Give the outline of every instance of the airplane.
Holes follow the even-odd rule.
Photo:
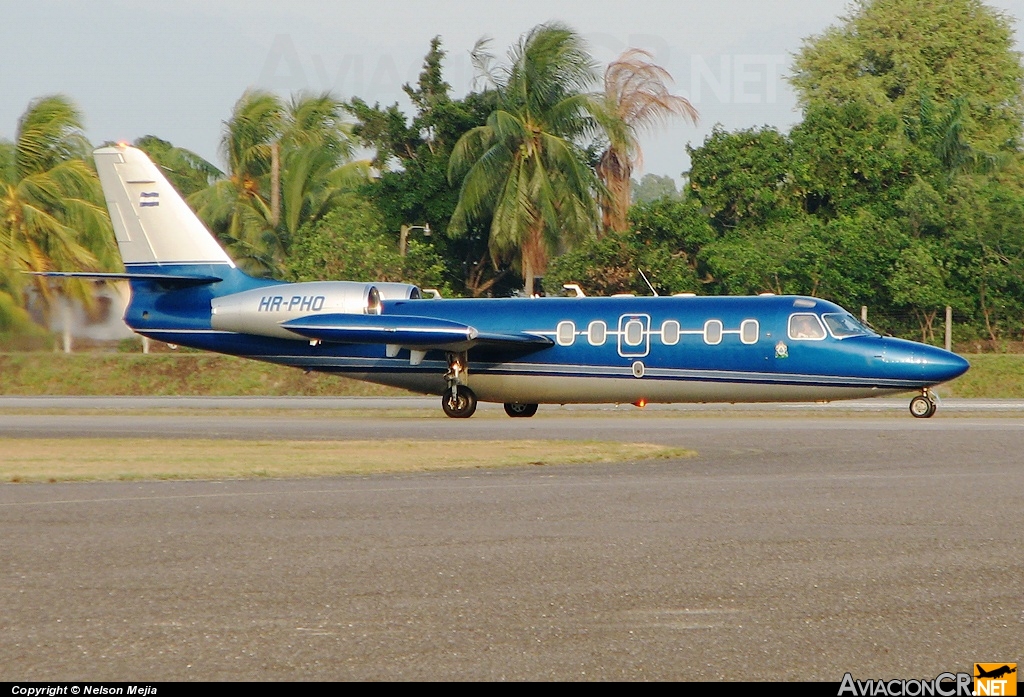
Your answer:
[[[1016,667],[1012,668],[1007,664],[989,671],[982,669],[979,664],[975,664],[977,673],[974,677],[979,678],[989,678],[998,679],[1006,675],[1016,672]]]
[[[340,281],[289,283],[252,277],[241,271],[144,152],[124,144],[96,149],[95,161],[126,273],[50,273],[46,275],[128,280],[132,295],[123,319],[135,332],[154,340],[352,378],[441,396],[443,412],[451,418],[470,418],[480,401],[502,403],[509,417],[533,417],[539,404],[606,403],[645,405],[651,403],[823,402],[916,391],[909,408],[915,418],[932,417],[938,405],[933,387],[963,374],[970,366],[962,357],[931,346],[877,334],[839,306],[821,298],[799,296],[699,297],[695,295],[462,299],[431,299],[411,284]]]

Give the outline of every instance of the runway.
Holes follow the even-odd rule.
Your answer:
[[[318,402],[293,405],[18,404],[1,400],[0,435],[26,437],[90,435],[307,439],[417,438],[433,439],[552,438],[652,441],[696,449],[697,458],[674,461],[306,480],[0,485],[0,595],[5,612],[0,654],[4,680],[332,680],[336,679],[517,680],[840,680],[847,670],[856,678],[922,678],[969,669],[974,661],[1018,661],[1024,657],[1024,505],[1024,421],[1010,402],[993,409],[946,403],[933,420],[912,420],[903,403],[863,410],[779,409],[543,410],[534,419],[510,420],[485,410],[469,421],[447,420],[411,401],[380,408],[329,408]]]

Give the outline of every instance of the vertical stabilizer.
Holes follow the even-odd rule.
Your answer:
[[[161,172],[141,150],[125,145],[97,149],[94,153],[96,165],[108,207],[120,253],[126,268],[136,265],[191,264],[227,264],[234,268],[234,263]]]

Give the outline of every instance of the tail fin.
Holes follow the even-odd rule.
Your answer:
[[[187,264],[226,264],[234,268],[234,263],[203,224],[159,170],[141,150],[125,145],[99,148],[94,152],[96,165],[114,229],[118,246],[126,269],[140,265]]]

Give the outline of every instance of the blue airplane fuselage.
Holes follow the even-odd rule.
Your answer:
[[[467,325],[484,334],[543,336],[549,346],[479,345],[467,349],[468,371],[462,380],[483,401],[523,403],[652,402],[742,402],[844,399],[923,389],[950,380],[967,370],[967,361],[942,349],[868,332],[836,335],[827,319],[850,315],[840,307],[823,299],[792,296],[714,297],[630,297],[383,300],[379,316],[446,321]],[[211,303],[218,298],[261,288],[288,303],[291,285],[249,277],[232,266],[207,264],[174,266],[176,274],[223,280],[179,287],[148,279],[131,279],[132,299],[124,319],[136,331],[161,341],[312,370],[345,374],[362,380],[436,394],[445,392],[446,351],[434,348],[414,362],[410,348],[396,347],[389,352],[385,343],[351,343],[265,336],[218,330],[211,323]],[[797,338],[791,327],[794,315],[815,315],[823,336]],[[132,274],[168,273],[167,265],[132,265]]]

